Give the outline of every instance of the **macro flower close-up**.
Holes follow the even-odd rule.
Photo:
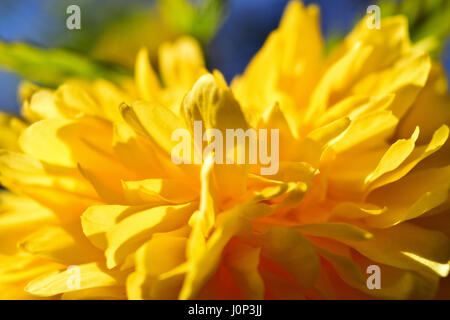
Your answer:
[[[362,18],[332,46],[322,32],[320,5],[293,0],[286,3],[282,17],[242,72],[232,76],[211,62],[207,42],[225,21],[207,29],[196,28],[191,32],[165,26],[153,44],[145,43],[129,58],[123,56],[137,45],[132,37],[122,33],[118,41],[130,41],[122,55],[108,53],[117,43],[94,49],[94,58],[108,55],[108,63],[98,64],[82,53],[70,56],[62,51],[40,51],[25,44],[0,42],[0,65],[24,75],[17,90],[20,112],[0,113],[0,241],[0,299],[76,299],[187,300],[420,299],[450,299],[450,144],[449,139],[450,99],[445,68],[430,47],[436,48],[430,37],[419,41],[411,35],[412,20],[401,12],[380,18],[362,9]],[[128,60],[134,59],[133,70],[127,73]],[[33,61],[42,61],[33,74]],[[210,11],[192,9],[192,15]],[[450,11],[447,1],[441,5]],[[135,37],[147,37],[142,31]],[[110,67],[122,59],[120,66]],[[105,43],[112,35],[103,36]]]

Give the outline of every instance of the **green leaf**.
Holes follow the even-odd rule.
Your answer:
[[[54,87],[62,83],[65,79],[74,77],[90,79],[102,78],[110,80],[114,82],[119,82],[129,74],[125,71],[114,67],[108,67],[73,52],[61,49],[51,49],[47,50],[34,47],[24,43],[10,43],[0,42],[0,67],[7,70],[18,74],[27,79],[47,86]]]
[[[176,30],[181,33],[190,35],[198,39],[200,42],[205,43],[213,37],[221,23],[224,15],[226,4],[226,0],[202,0],[199,4],[195,4],[188,0],[159,0],[158,2],[160,11],[165,21]]]

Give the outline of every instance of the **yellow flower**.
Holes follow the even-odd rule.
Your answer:
[[[144,49],[138,55],[134,80],[119,87],[102,80],[93,82],[69,81],[53,91],[28,85],[22,88],[24,122],[5,116],[0,119],[0,181],[8,190],[0,194],[0,298],[50,297],[68,299],[195,299],[268,299],[377,298],[400,299],[441,297],[448,285],[449,261],[449,191],[450,183],[449,142],[450,103],[444,71],[424,53],[410,44],[405,17],[383,19],[380,29],[368,29],[364,19],[329,57],[324,60],[318,8],[291,1],[277,30],[273,32],[242,76],[234,80],[229,89],[220,72],[207,73],[198,45],[188,37],[161,47],[159,59],[161,82],[150,65]],[[279,170],[275,175],[261,176],[260,165],[216,164],[208,157],[201,165],[172,163],[172,133],[177,129],[193,130],[194,121],[202,121],[208,129],[280,129]],[[369,290],[366,270],[371,264],[381,268],[381,288]],[[70,267],[77,266],[78,286],[70,285],[74,275]]]

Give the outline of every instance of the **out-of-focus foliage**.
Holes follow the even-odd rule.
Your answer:
[[[100,34],[92,51],[93,57],[101,60],[113,62],[130,67],[134,64],[136,52],[143,46],[147,47],[153,61],[155,60],[157,48],[162,42],[173,39],[181,35],[189,35],[197,39],[201,44],[206,45],[216,33],[224,16],[225,10],[225,0],[205,0],[195,3],[188,0],[158,0],[155,7],[151,9],[130,11],[106,25],[104,31]]]
[[[197,38],[200,42],[204,43],[211,39],[217,30],[221,22],[225,8],[225,0],[204,0],[197,4],[187,0],[159,0],[158,3],[160,11],[164,20],[165,20],[177,30],[184,34],[188,34]]]
[[[117,82],[127,74],[125,71],[112,67],[102,65],[87,58],[81,55],[61,49],[44,50],[22,43],[4,43],[0,42],[0,66],[5,69],[18,73],[25,78],[47,86],[56,86],[68,78],[75,77],[88,78],[86,79],[105,78]]]
[[[327,37],[325,43],[325,54],[327,55],[343,40],[343,36],[340,34],[336,32],[334,32]]]
[[[158,13],[150,10],[142,11],[135,10],[122,16],[105,26],[104,30],[97,38],[94,45],[88,54],[93,58],[122,65],[131,69],[134,63],[138,50],[142,47],[146,47],[152,59],[156,61],[157,49],[162,42],[174,39],[180,33],[170,26],[162,19]]]
[[[64,30],[52,36],[57,39],[56,45],[60,49],[43,50],[27,44],[17,43],[12,44],[0,42],[0,68],[16,73],[26,79],[48,86],[54,87],[68,78],[74,77],[90,79],[103,78],[116,82],[131,72],[137,52],[142,47],[147,47],[152,60],[156,60],[157,48],[162,42],[169,41],[181,35],[189,35],[198,39],[202,44],[206,44],[214,35],[222,21],[225,5],[225,0],[204,0],[192,2],[188,0],[158,0],[153,4],[141,1],[134,1],[124,8],[122,4],[113,1],[107,3],[104,9],[108,13],[98,20],[95,13],[99,9],[95,7],[96,3],[92,1],[80,1],[82,30]],[[65,8],[71,1],[61,1],[56,4],[52,2],[55,6],[51,8],[57,15],[58,24],[65,26]]]
[[[61,34],[56,34],[53,38],[60,38],[59,43],[65,47],[81,52],[99,60],[116,63],[130,68],[132,67],[138,50],[144,46],[148,49],[151,58],[155,62],[157,48],[162,42],[173,40],[182,35],[188,35],[197,39],[202,45],[206,45],[216,33],[224,17],[227,0],[157,0],[151,1],[133,0],[125,5],[117,1],[105,2],[106,7],[101,9],[105,12],[99,20],[96,14],[98,10],[99,3],[92,1],[85,1],[80,3],[82,15],[82,30],[76,31],[65,31]],[[70,0],[61,0],[55,8],[51,8],[63,23],[66,17],[64,8],[71,3]]]
[[[446,0],[407,0],[400,1],[384,0],[380,0],[379,5],[381,9],[381,15],[384,17],[401,14],[408,18],[411,39],[416,43],[428,51],[434,57],[438,56],[441,52],[446,39],[450,34],[450,1]]]

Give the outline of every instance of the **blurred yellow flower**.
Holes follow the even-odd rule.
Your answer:
[[[146,51],[141,49],[136,60],[135,78],[119,87],[101,79],[90,83],[74,79],[53,90],[24,85],[21,89],[25,122],[3,115],[0,119],[0,182],[9,190],[0,193],[0,298],[125,299],[314,299],[421,298],[448,297],[449,278],[439,281],[449,275],[449,222],[450,153],[449,142],[450,103],[445,76],[440,66],[410,43],[406,18],[399,16],[382,20],[381,29],[368,29],[364,19],[332,54],[324,59],[318,7],[294,1],[289,4],[278,29],[273,32],[242,76],[234,80],[229,88],[219,71],[207,73],[199,46],[188,37],[160,47],[159,78],[150,65]],[[259,128],[280,129],[280,161],[277,175],[259,176],[259,165],[216,164],[208,160],[201,165],[176,165],[171,161],[172,131],[181,128],[191,129],[196,119],[217,130]],[[369,264],[381,267],[381,289],[369,289],[366,283]],[[70,266],[78,266],[79,286],[71,286]]]

